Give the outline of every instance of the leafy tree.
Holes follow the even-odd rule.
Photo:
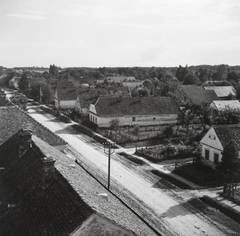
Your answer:
[[[49,74],[55,77],[58,77],[59,74],[58,69],[54,64],[52,65],[50,65],[49,72]]]
[[[222,157],[221,161],[218,166],[218,168],[217,168],[224,177],[224,184],[223,193],[226,194],[226,192],[228,195],[229,196],[233,196],[234,194],[233,182],[235,174],[239,171],[240,163],[239,159],[239,155],[237,147],[235,142],[234,141],[230,141],[229,143],[224,149],[222,153]],[[228,193],[227,193],[227,188],[228,189]]]
[[[184,76],[189,72],[187,65],[186,67],[183,67],[180,65],[177,70],[176,72],[176,76],[178,80],[182,82],[184,80]]]
[[[163,134],[164,136],[168,138],[172,137],[172,136],[174,132],[173,127],[172,126],[168,126],[164,129]]]
[[[230,109],[226,109],[222,111],[220,111],[217,115],[217,116],[214,120],[214,124],[238,124],[240,120],[240,116],[238,112],[236,111],[234,111]]]
[[[193,106],[189,104],[185,104],[187,105],[182,109],[178,115],[178,116],[177,120],[178,124],[185,125],[187,128],[186,136],[188,136],[189,130],[189,128],[190,122],[191,124],[195,116]]]
[[[200,81],[196,74],[194,74],[190,72],[188,72],[188,73],[184,75],[183,82],[184,85],[194,85],[192,84],[196,85],[199,85],[200,83]]]
[[[240,74],[235,72],[236,71],[233,71],[229,73],[228,72],[227,81],[235,81],[233,82],[238,83],[240,80]]]
[[[24,72],[22,75],[22,76],[19,82],[19,88],[23,91],[27,90],[29,89],[29,85],[31,77],[29,72]]]
[[[113,131],[118,131],[120,128],[120,120],[116,118],[112,119],[109,123],[109,128]]]
[[[136,136],[139,136],[140,130],[140,126],[138,125],[134,125],[133,129],[132,134]]]

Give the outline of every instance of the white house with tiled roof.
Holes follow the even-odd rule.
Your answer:
[[[232,139],[237,145],[238,143],[237,147],[240,152],[240,127],[238,126],[219,126],[215,127],[211,127],[201,140],[200,143],[202,147],[202,157],[207,161],[214,167],[221,161],[222,155],[222,150],[223,152],[225,146],[227,146],[230,142]]]
[[[121,126],[128,125],[133,125],[137,124],[142,125],[165,124],[172,124],[176,123],[178,114],[180,109],[178,105],[172,98],[168,97],[128,97],[121,96],[117,97],[100,97],[95,104],[91,104],[89,110],[89,119],[101,127],[108,127],[112,119],[118,119]]]

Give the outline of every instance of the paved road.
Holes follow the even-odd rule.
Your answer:
[[[240,233],[240,226],[235,222],[220,214],[215,217],[210,214],[206,214],[208,209],[206,205],[200,202],[191,191],[180,191],[179,189],[171,188],[168,183],[160,178],[151,176],[140,170],[135,166],[126,161],[118,161],[119,156],[115,152],[111,161],[111,187],[121,194],[121,190],[126,199],[131,200],[130,198],[135,199],[133,205],[137,208],[145,219],[149,222],[163,235],[181,235],[185,236],[204,235],[214,236],[227,235],[237,235],[236,232]],[[42,112],[40,108],[30,108],[28,111],[31,116],[64,139],[69,145],[68,149],[66,154],[71,158],[78,158],[80,162],[87,166],[105,179],[108,169],[108,159],[106,154],[104,154],[102,145],[95,142],[85,135],[79,135],[71,128],[71,124],[66,124],[58,121],[52,115]]]

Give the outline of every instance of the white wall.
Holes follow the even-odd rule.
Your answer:
[[[214,162],[214,155],[215,153],[219,155],[219,163],[221,160],[222,156],[221,152],[223,151],[223,147],[214,130],[214,128],[210,128],[210,129],[205,135],[200,142],[202,146],[202,155],[206,160],[205,154],[205,150],[208,150],[209,152],[209,161]]]
[[[75,107],[76,100],[69,100],[67,101],[60,101],[59,108],[62,109],[74,109]]]
[[[109,122],[113,119],[119,119],[120,123],[121,126],[126,125],[132,125],[136,124],[143,125],[165,124],[175,124],[177,120],[177,114],[165,115],[160,115],[152,116],[154,115],[137,116],[133,116],[113,117],[99,117],[93,113],[91,111],[89,114],[89,119],[100,126],[101,127],[109,127]],[[135,117],[135,121],[133,121],[133,117]]]

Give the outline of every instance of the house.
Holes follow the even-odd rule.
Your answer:
[[[152,236],[157,235],[146,224],[114,195],[110,192],[84,169],[73,160],[35,136],[28,130],[21,130],[0,146],[0,165],[1,169],[0,176],[0,235],[10,236],[24,236],[37,235],[66,236],[70,235],[75,236],[96,236],[100,235],[105,236],[109,235],[116,236]]]
[[[134,88],[138,87],[143,86],[143,81],[132,81],[128,82],[122,82],[122,85],[125,87],[127,87],[131,89]]]
[[[10,106],[4,106],[0,107],[0,131],[1,129],[0,136],[0,144],[4,143],[4,142],[16,133],[19,132],[20,129],[25,128],[29,128],[32,130],[33,134],[42,139],[50,145],[53,146],[59,150],[63,150],[66,144],[64,140],[41,124],[34,119],[27,113],[18,107],[14,105]]]
[[[218,100],[218,98],[214,91],[212,90],[205,90],[203,87],[194,85],[180,85],[178,90],[176,92],[176,100],[179,104],[182,108],[183,107],[187,104],[194,104],[199,105],[209,103],[213,101],[214,100]]]
[[[233,140],[238,144],[237,147],[240,152],[240,126],[217,126],[215,127],[211,127],[201,140],[200,143],[202,147],[202,154],[203,158],[208,162],[206,163],[210,164],[214,169],[221,160],[222,156],[222,152],[226,146],[230,143],[231,140]]]
[[[210,107],[213,113],[214,111],[218,113],[222,111],[226,111],[227,110],[235,112],[240,113],[240,102],[237,100],[216,100],[218,101],[213,101],[210,105]]]
[[[234,96],[232,97],[236,97],[236,91],[233,86],[204,86],[204,89],[209,91],[211,90],[215,92],[219,100],[224,100],[229,99],[229,95]]]
[[[110,83],[114,82],[116,83],[131,82],[136,81],[135,77],[131,76],[109,76],[105,78],[106,81]]]
[[[113,119],[117,119],[120,121],[120,125],[132,125],[137,124],[141,125],[164,124],[171,124],[176,123],[179,110],[179,106],[172,98],[168,97],[129,97],[120,96],[116,97],[100,97],[95,104],[91,104],[89,110],[89,119],[101,127],[109,127],[109,122]]]
[[[105,89],[80,89],[79,91],[78,89],[78,94],[77,99],[75,103],[75,111],[80,114],[84,115],[88,115],[89,111],[89,108],[90,104],[94,104],[100,96],[103,96],[108,94],[108,91]]]
[[[58,109],[73,109],[75,108],[75,104],[77,99],[77,93],[75,88],[73,87],[60,87],[58,86],[55,93],[55,107]]]

